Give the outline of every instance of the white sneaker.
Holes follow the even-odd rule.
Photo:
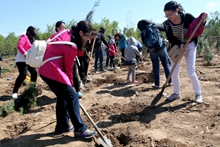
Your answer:
[[[180,95],[175,93],[174,93],[167,97],[167,100],[172,101],[180,98]]]
[[[13,93],[12,96],[13,99],[17,99],[18,98],[17,93]]]
[[[195,97],[195,102],[199,104],[203,103],[203,102],[202,98],[200,94],[196,94]]]

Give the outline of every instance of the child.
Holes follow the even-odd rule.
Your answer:
[[[126,81],[128,82],[132,82],[134,84],[139,82],[137,81],[136,80],[135,68],[136,64],[136,55],[140,56],[140,53],[137,47],[137,42],[135,38],[131,37],[130,37],[128,41],[128,46],[125,50],[125,58],[124,65],[127,65],[128,67],[128,73]],[[130,75],[132,72],[132,81],[130,81]]]
[[[113,61],[115,56],[116,56],[117,51],[115,46],[115,42],[113,38],[112,37],[109,41],[109,45],[110,49],[108,51],[110,59],[110,68],[112,69],[116,69],[115,65]]]

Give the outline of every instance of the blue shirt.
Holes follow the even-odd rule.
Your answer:
[[[123,34],[122,37],[118,42],[119,42],[119,48],[121,49],[125,49],[127,46],[126,38]]]

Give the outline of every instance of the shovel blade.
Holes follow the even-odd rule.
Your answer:
[[[113,146],[110,139],[106,139],[108,138],[104,137],[105,140],[104,141],[99,137],[97,140],[102,146],[107,147],[113,147]]]
[[[158,94],[157,95],[153,100],[151,103],[151,107],[154,107],[158,102],[161,98],[163,94],[163,91],[162,91]]]

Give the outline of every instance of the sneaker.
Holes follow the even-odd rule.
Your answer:
[[[132,83],[131,82],[129,79],[126,79],[127,84],[128,83]]]
[[[196,94],[195,97],[195,102],[199,104],[203,103],[203,102],[202,98],[200,94]]]
[[[106,70],[104,69],[102,70],[99,71],[101,72],[106,72]]]
[[[92,131],[88,129],[83,132],[74,132],[74,137],[76,138],[89,139],[95,136],[96,132],[94,131]]]
[[[172,83],[168,83],[167,86],[172,86],[173,84]]]
[[[135,80],[131,82],[134,84],[137,84],[138,82],[139,81]]]
[[[74,132],[72,131],[74,131],[74,127],[72,126],[71,125],[68,129],[61,131],[56,131],[55,130],[54,135],[60,135],[64,133]]]
[[[18,98],[17,93],[13,93],[12,95],[12,99],[17,99]]]
[[[170,96],[168,96],[166,100],[172,101],[180,98],[180,95],[175,93],[171,94]]]
[[[81,98],[82,98],[83,94],[81,92],[77,92],[78,97]]]
[[[159,85],[157,85],[153,84],[152,87],[152,88],[159,89]]]

